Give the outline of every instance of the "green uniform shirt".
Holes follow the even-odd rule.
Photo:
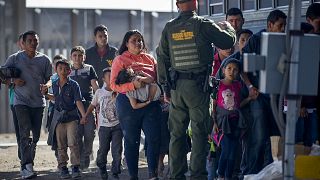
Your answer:
[[[180,72],[191,72],[195,73],[204,72],[207,68],[208,64],[211,64],[213,57],[213,53],[212,42],[217,48],[226,49],[233,47],[236,41],[236,35],[235,31],[231,26],[224,30],[223,30],[212,21],[199,16],[193,11],[188,11],[186,12],[181,12],[178,17],[168,22],[163,30],[160,42],[157,51],[158,80],[160,84],[166,84],[168,81],[168,69],[171,67]]]

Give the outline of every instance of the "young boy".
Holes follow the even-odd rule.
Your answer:
[[[239,33],[238,35],[239,39],[238,38],[239,53],[243,53],[242,52],[243,47],[247,44],[246,43],[252,35],[254,33],[251,30],[247,29],[242,29]],[[234,58],[239,59],[240,57],[239,55],[238,57],[234,57]]]
[[[55,143],[54,136],[54,131],[50,131],[50,129],[53,117],[54,109],[54,105],[55,101],[54,100],[50,100],[49,102],[48,111],[46,128],[48,129],[49,134],[47,142],[47,144],[52,146],[51,149],[55,151],[55,156],[58,162],[58,157],[57,144]],[[52,66],[54,74],[50,77],[49,88],[50,89],[44,89],[44,91],[47,91],[52,94],[53,93],[52,88],[52,82],[56,81],[59,78],[55,68],[56,66],[56,62],[60,60],[65,59],[63,56],[64,55],[57,54],[59,55],[55,55],[53,59]]]
[[[93,91],[95,92],[99,87],[97,79],[98,79],[97,75],[93,66],[84,63],[86,57],[85,54],[85,49],[81,46],[76,46],[71,49],[72,70],[69,77],[78,83],[80,87],[81,93],[83,98],[82,101],[83,101],[85,110],[87,109],[91,102],[93,97]],[[92,153],[93,142],[95,137],[95,127],[96,129],[95,121],[95,117],[93,113],[90,113],[87,117],[87,124],[79,124],[78,131],[78,141],[80,153],[80,168],[83,170],[88,168],[90,163],[90,156]]]
[[[105,87],[97,90],[91,103],[85,115],[85,117],[92,112],[95,107],[99,107],[99,113],[98,117],[99,123],[98,131],[99,139],[99,150],[98,150],[96,163],[99,168],[101,177],[103,179],[108,179],[108,176],[106,168],[107,159],[107,155],[109,151],[110,147],[110,143],[112,142],[111,150],[113,159],[111,172],[112,172],[114,178],[118,179],[118,176],[121,172],[120,168],[121,164],[122,146],[122,140],[123,136],[119,121],[116,115],[115,103],[115,99],[116,93],[111,91],[110,84],[110,78],[111,68],[107,68],[103,70],[103,82],[105,83]]]
[[[78,115],[77,108],[80,112],[82,117],[85,117],[85,113],[84,108],[82,102],[82,98],[80,90],[78,83],[67,77],[71,71],[69,62],[65,59],[56,62],[56,71],[59,77],[58,79],[52,83],[53,94],[46,94],[47,98],[55,101],[53,120],[58,122],[55,129],[55,133],[57,142],[58,150],[58,166],[60,170],[60,178],[64,179],[71,178],[67,167],[67,162],[69,158],[67,152],[67,148],[68,146],[71,152],[72,175],[73,179],[81,176],[79,168],[80,162],[79,147],[77,142],[77,138],[78,120],[80,119]],[[87,120],[85,118],[81,118],[80,124],[84,124]]]
[[[231,55],[227,57],[224,59],[223,60],[220,66],[215,75],[216,78],[219,79],[224,79],[222,70],[226,61],[231,58],[234,58],[240,60],[241,54],[242,54],[242,50],[246,43],[249,39],[253,33],[252,32],[251,30],[247,29],[242,29],[238,34],[238,42],[237,40],[239,51],[237,51]],[[240,76],[236,78],[239,80],[240,80]]]
[[[133,81],[133,80],[137,79],[144,84],[144,86],[134,91],[130,91],[126,93],[127,96],[133,109],[138,109],[142,108],[146,106],[152,101],[154,101],[159,100],[161,92],[160,88],[159,87],[155,82],[154,84],[154,79],[145,73],[136,75],[131,67],[126,69],[122,69],[119,73],[116,80],[116,84],[122,84]],[[138,102],[138,100],[140,101],[142,102]]]

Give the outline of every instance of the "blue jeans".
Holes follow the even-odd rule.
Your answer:
[[[15,109],[13,105],[10,105],[10,108],[12,112],[13,120],[15,131],[16,137],[18,148],[18,157],[20,161],[21,159],[20,144],[20,139],[19,126],[16,113]]]
[[[129,173],[132,178],[138,177],[138,165],[139,151],[141,128],[145,135],[148,146],[147,151],[147,157],[148,165],[149,177],[157,177],[157,168],[159,156],[160,141],[161,135],[160,120],[161,108],[159,102],[152,102],[144,108],[134,110],[131,106],[129,100],[125,94],[118,94],[116,101],[116,107],[118,118],[119,118],[124,137],[124,153],[127,163]]]
[[[101,168],[106,168],[107,160],[107,156],[110,149],[110,143],[112,146],[111,145],[112,160],[113,158],[111,172],[114,174],[120,174],[121,172],[121,168],[120,170],[121,164],[121,159],[123,147],[122,146],[122,142],[123,136],[120,124],[117,125],[113,127],[106,127],[102,126],[100,127],[98,132],[99,138],[99,149],[97,153],[97,158],[96,162],[98,167]]]
[[[218,165],[217,160],[218,162],[218,157],[220,156],[220,152],[218,152],[218,148],[216,148],[216,152],[212,152],[210,151],[208,156],[207,159],[206,167],[208,174],[208,180],[213,180],[217,177],[216,173]]]
[[[208,174],[208,180],[213,180],[214,178],[214,173],[215,175],[214,168],[214,160],[212,159],[207,159],[206,167]]]
[[[169,113],[167,112],[162,112],[161,115],[161,137],[160,150],[160,154],[164,154],[162,155],[168,154],[169,150],[170,134],[168,127],[168,119]]]
[[[93,146],[93,142],[95,137],[95,131],[96,127],[95,122],[95,117],[93,113],[93,112],[89,114],[87,118],[88,119],[88,123],[84,124],[79,124],[77,133],[78,135],[78,140],[80,155],[80,164],[81,168],[88,168],[90,163],[90,156],[92,153]],[[87,110],[89,105],[87,101],[84,105],[85,110]]]
[[[34,157],[35,157],[36,145],[39,140],[42,121],[43,113],[44,108],[42,107],[35,108],[24,105],[16,105],[14,106],[16,113],[19,127],[20,139],[20,143],[21,161],[22,169],[27,164],[33,163]],[[30,131],[32,131],[32,138],[30,141]]]
[[[239,139],[226,134],[225,134],[222,139],[221,144],[221,153],[219,161],[218,170],[219,177],[220,176],[230,179],[232,178],[232,175],[235,161],[235,157],[237,150],[238,143]]]
[[[304,118],[299,117],[297,122],[296,125],[296,142],[303,142],[305,146],[311,147],[314,142],[318,139],[318,119],[317,112],[315,109],[312,113],[308,113],[308,117]]]
[[[274,119],[271,111],[270,100],[266,95],[260,94],[258,98],[250,102],[250,110],[246,114],[248,122],[248,129],[242,143],[242,149],[243,151],[241,163],[241,170],[243,175],[250,174],[255,174],[259,172],[267,165],[273,162],[271,151],[271,147],[270,134],[278,134],[273,132],[277,131],[277,130],[273,123]]]

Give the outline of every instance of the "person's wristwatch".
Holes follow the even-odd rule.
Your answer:
[[[248,89],[254,88],[253,87],[253,85],[251,83],[248,87]]]

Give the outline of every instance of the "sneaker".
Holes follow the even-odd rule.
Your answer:
[[[80,169],[83,171],[85,171],[89,169],[89,165],[85,163],[81,163],[80,165]]]
[[[67,179],[71,178],[71,174],[70,176],[69,171],[67,167],[65,166],[61,168],[60,174],[60,178],[63,179]]]
[[[33,167],[32,163],[28,163],[30,164],[26,164],[25,167],[28,171],[32,172],[35,176],[37,176],[36,171],[35,173]]]
[[[159,180],[159,178],[157,177],[153,177],[153,178],[148,179],[150,180]]]
[[[128,169],[126,161],[126,159],[127,158],[123,157],[122,162],[122,168],[124,169]]]
[[[81,173],[78,166],[73,166],[72,169],[72,178],[76,178],[81,177]]]
[[[106,168],[107,167],[102,167],[104,168],[99,168],[99,171],[101,179],[106,180],[108,179],[108,174]]]
[[[113,175],[112,175],[114,179],[119,179],[119,175],[117,173],[113,173]]]
[[[149,173],[149,180],[158,180],[157,173]]]
[[[225,178],[219,174],[218,169],[216,170],[217,180],[224,180]]]
[[[29,170],[25,168],[26,169],[22,169],[20,173],[21,173],[21,178],[24,179],[30,179],[36,177],[36,174],[34,172],[30,171]]]
[[[159,163],[158,168],[158,175],[159,177],[163,177],[164,173],[163,175],[164,169],[164,164],[163,163]]]
[[[26,169],[33,172],[33,167],[32,163],[27,164],[25,165]]]
[[[83,171],[89,169],[90,161],[90,156],[86,156],[86,157],[81,158],[80,165],[80,169]]]

